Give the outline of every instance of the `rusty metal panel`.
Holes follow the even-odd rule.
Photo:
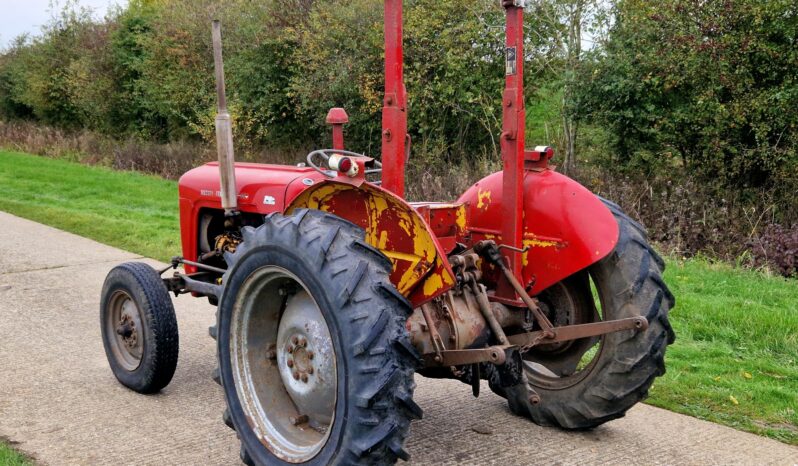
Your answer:
[[[391,261],[393,266],[391,281],[404,296],[416,307],[444,293],[454,285],[455,277],[445,257],[445,252],[425,221],[413,208],[402,199],[387,191],[371,184],[365,183],[359,187],[332,181],[327,181],[310,187],[295,199],[286,209],[286,213],[291,213],[294,209],[304,207],[330,212],[357,225],[366,231],[366,242],[383,252]]]

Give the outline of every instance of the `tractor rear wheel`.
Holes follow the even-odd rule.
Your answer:
[[[674,304],[674,298],[662,280],[665,263],[648,244],[644,229],[621,211],[615,203],[604,201],[619,223],[619,239],[615,249],[610,255],[583,271],[553,286],[539,296],[540,303],[556,326],[641,316],[648,318],[649,327],[645,332],[623,331],[596,338],[539,347],[524,355],[523,383],[510,388],[492,387],[496,393],[507,398],[512,411],[529,418],[537,424],[572,429],[590,428],[623,416],[628,409],[646,397],[655,378],[665,373],[664,356],[667,345],[674,341],[675,336],[668,320],[668,313]],[[529,396],[539,394],[540,403],[532,403]]]
[[[414,373],[420,357],[410,343],[404,324],[411,310],[409,302],[389,282],[391,263],[384,255],[364,242],[364,231],[339,217],[313,210],[299,210],[290,216],[271,214],[259,228],[246,227],[242,230],[243,242],[233,254],[227,254],[228,270],[224,277],[224,289],[217,312],[217,326],[210,331],[217,339],[219,370],[214,377],[224,388],[227,407],[223,420],[236,431],[241,442],[241,459],[248,464],[389,464],[409,457],[402,447],[412,418],[421,418],[421,409],[413,402]]]

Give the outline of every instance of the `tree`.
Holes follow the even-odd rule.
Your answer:
[[[529,13],[533,24],[545,24],[552,50],[545,64],[548,69],[546,80],[554,84],[551,88],[560,94],[559,110],[562,128],[559,144],[564,157],[559,169],[566,174],[573,174],[577,168],[577,159],[576,155],[580,121],[578,115],[581,110],[577,88],[580,85],[577,78],[584,63],[584,48],[590,49],[606,30],[610,3],[605,0],[541,0],[531,4]],[[540,34],[539,30],[534,30],[534,34]]]
[[[798,13],[794,2],[785,0],[677,0],[672,2],[654,3],[637,0],[619,0],[606,46],[592,52],[593,67],[580,74],[580,96],[587,110],[585,118],[608,128],[613,136],[613,146],[607,158],[617,166],[672,169],[680,167],[731,186],[767,186],[796,179],[798,171],[798,90]]]

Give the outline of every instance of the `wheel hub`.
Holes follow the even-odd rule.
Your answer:
[[[320,427],[330,422],[335,400],[334,371],[334,364],[331,357],[332,342],[329,332],[317,306],[306,292],[302,291],[288,298],[285,310],[279,324],[277,347],[283,349],[277,353],[281,377],[288,393],[302,415],[307,415],[311,426]]]
[[[293,335],[286,349],[288,356],[286,356],[286,366],[292,371],[292,375],[295,380],[300,380],[306,384],[315,371],[313,364],[314,353],[311,349],[307,348],[307,339],[303,336]]]
[[[140,365],[143,352],[143,341],[138,330],[143,328],[139,311],[135,303],[127,293],[120,291],[112,296],[107,312],[111,313],[108,320],[108,330],[116,334],[113,340],[112,349],[121,365],[128,371],[133,371]]]

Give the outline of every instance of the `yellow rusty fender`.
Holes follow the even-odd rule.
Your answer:
[[[358,187],[333,181],[326,181],[315,185],[302,192],[286,209],[285,213],[290,214],[295,208],[308,208],[328,212],[352,222],[365,230],[367,242],[382,252],[392,262],[391,280],[401,294],[408,298],[414,308],[450,289],[455,284],[455,278],[441,247],[423,218],[404,200],[379,187],[366,183]]]

